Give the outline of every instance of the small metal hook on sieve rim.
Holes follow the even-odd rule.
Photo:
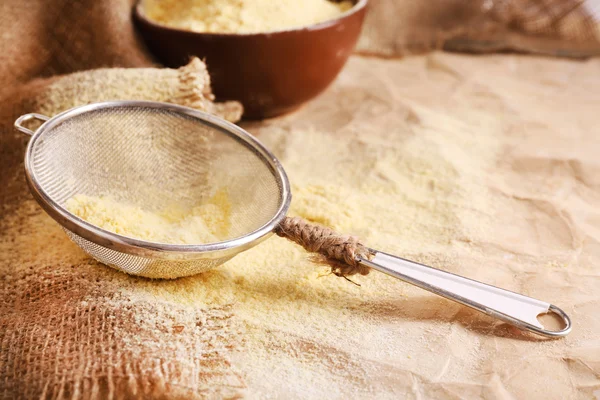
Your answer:
[[[35,113],[30,113],[21,116],[16,120],[14,124],[15,128],[24,133],[30,136],[34,135],[33,131],[21,125],[25,122],[32,120],[39,120],[45,122],[51,118],[44,115]]]

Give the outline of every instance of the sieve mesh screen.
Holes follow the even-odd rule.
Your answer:
[[[276,216],[285,202],[281,177],[260,151],[250,143],[223,127],[169,107],[145,106],[136,102],[129,105],[125,104],[95,108],[75,114],[46,128],[34,142],[30,150],[30,175],[45,195],[61,207],[65,208],[65,202],[76,194],[91,196],[109,196],[149,211],[155,211],[175,206],[181,209],[189,209],[214,195],[217,190],[226,192],[229,200],[231,224],[226,241],[235,240],[261,228]],[[221,258],[213,254],[210,258],[194,260],[170,260],[158,261],[116,251],[89,241],[72,232],[68,232],[70,237],[87,252],[102,262],[134,274],[157,277],[172,277],[192,274],[231,258],[231,252]],[[157,268],[172,269],[163,274],[156,272]],[[207,264],[193,266],[194,262]]]

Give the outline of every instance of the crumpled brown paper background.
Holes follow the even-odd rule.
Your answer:
[[[22,172],[22,157],[27,139],[12,129],[12,121],[31,101],[22,92],[3,85],[0,142],[2,173],[0,177],[0,398],[268,398],[597,399],[600,395],[600,274],[597,266],[600,258],[600,172],[597,104],[600,96],[600,61],[569,61],[518,55],[473,56],[433,53],[404,59],[353,57],[331,89],[296,113],[268,121],[242,124],[276,153],[289,173],[294,192],[293,213],[362,237],[368,245],[557,304],[573,318],[574,330],[565,340],[547,340],[524,333],[481,314],[375,272],[355,279],[360,287],[319,271],[295,245],[274,237],[210,273],[175,281],[152,281],[128,276],[94,262],[77,248],[28,195]],[[3,80],[34,85],[30,79],[107,66],[149,67],[152,61],[138,46],[128,21],[129,1],[73,3],[62,1],[50,10],[40,2],[3,2],[4,44],[38,55],[34,62],[7,56],[0,65]],[[81,44],[68,43],[69,29],[55,27],[66,18],[72,31],[89,32],[89,18],[111,21],[106,29],[82,36]],[[8,15],[29,17],[8,24]]]

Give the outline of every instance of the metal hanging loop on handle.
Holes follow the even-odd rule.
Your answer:
[[[44,115],[35,113],[30,113],[21,116],[16,120],[14,124],[15,128],[24,133],[28,135],[33,136],[35,132],[21,125],[25,122],[36,119],[45,122],[51,118]]]
[[[570,319],[566,313],[554,305],[490,285],[486,284],[381,252],[371,250],[374,255],[370,260],[360,258],[359,262],[365,265],[444,297],[470,307],[521,328],[546,337],[564,337],[570,332],[572,327]],[[561,318],[565,325],[561,330],[557,331],[546,330],[537,319],[538,315],[551,312],[555,314]]]

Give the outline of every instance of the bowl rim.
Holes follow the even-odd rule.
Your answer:
[[[146,24],[155,28],[159,28],[167,31],[198,35],[211,38],[215,38],[220,37],[224,38],[245,37],[261,37],[284,33],[308,31],[316,31],[328,28],[337,24],[355,14],[364,10],[367,5],[369,0],[357,0],[355,4],[351,8],[334,18],[313,24],[293,28],[273,30],[264,32],[243,32],[239,33],[225,32],[200,32],[187,29],[183,29],[161,24],[152,20],[145,15],[142,9],[142,2],[145,0],[137,0],[133,8],[134,17]]]

